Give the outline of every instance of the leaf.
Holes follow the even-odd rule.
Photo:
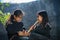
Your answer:
[[[6,14],[1,12],[2,14],[2,16],[0,16],[0,22],[4,25],[5,25],[7,20],[9,19],[10,15],[10,13],[6,13]]]
[[[1,10],[4,10],[4,6],[1,6]]]
[[[8,7],[11,5],[8,3],[4,4]]]
[[[1,1],[0,3],[0,7],[2,5]]]

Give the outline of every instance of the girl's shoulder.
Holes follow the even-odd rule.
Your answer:
[[[10,21],[9,21],[5,23],[7,24],[5,25],[12,25],[14,23]]]
[[[45,28],[51,29],[51,27],[50,23],[47,23],[45,26]]]

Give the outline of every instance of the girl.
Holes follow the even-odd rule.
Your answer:
[[[16,10],[12,16],[11,14],[10,20],[9,18],[9,22],[8,20],[6,27],[7,25],[6,31],[7,29],[9,39],[12,40],[20,40],[20,37],[18,36],[24,36],[23,31],[24,33],[23,28],[23,22],[21,22],[22,20],[23,14],[21,10]],[[25,28],[24,27],[24,29],[25,29]]]
[[[43,40],[41,39],[45,40],[46,39],[42,38],[42,36],[47,37],[49,40],[50,38],[50,32],[51,28],[50,27],[48,18],[47,13],[46,11],[42,11],[38,13],[37,17],[38,23],[36,27],[33,29],[32,27],[32,31],[30,35],[30,40]],[[43,35],[40,37],[39,38],[36,34]],[[32,33],[36,33],[35,35]]]

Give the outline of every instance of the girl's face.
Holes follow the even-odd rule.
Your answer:
[[[37,17],[38,22],[41,23],[42,23],[43,17],[39,15]]]
[[[19,22],[23,21],[22,20],[23,15],[19,15],[21,16],[14,16],[15,21]]]

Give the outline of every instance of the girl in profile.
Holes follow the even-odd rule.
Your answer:
[[[37,17],[38,25],[34,28],[32,27],[31,31],[32,30],[31,35],[30,33],[30,40],[43,40],[41,39],[46,40],[44,38],[36,36],[37,35],[32,34],[33,33],[35,33],[43,36],[48,38],[49,40],[50,38],[50,30],[51,30],[48,18],[47,12],[46,11],[42,11],[38,13]]]

